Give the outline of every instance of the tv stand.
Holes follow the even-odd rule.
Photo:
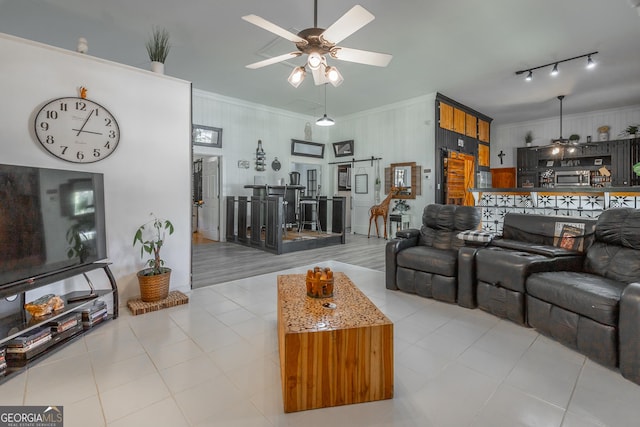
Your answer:
[[[16,337],[42,326],[49,322],[91,305],[96,299],[111,297],[112,311],[105,320],[88,328],[83,328],[72,334],[56,340],[39,354],[20,362],[10,361],[4,375],[0,375],[0,384],[51,354],[107,321],[118,317],[118,293],[116,281],[109,267],[110,263],[98,262],[68,269],[51,274],[18,282],[0,289],[0,348],[6,347],[7,342]],[[76,276],[80,274],[84,275],[89,284],[90,291],[76,291],[60,296],[66,304],[63,309],[41,318],[33,318],[24,308],[26,301],[26,292],[46,286],[50,284]],[[102,268],[110,284],[109,289],[95,289],[85,273]]]

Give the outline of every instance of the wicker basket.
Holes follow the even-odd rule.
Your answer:
[[[162,274],[156,275],[144,275],[152,270],[150,269],[141,270],[137,274],[141,296],[141,300],[144,302],[155,302],[167,298],[169,291],[171,269],[165,267]]]

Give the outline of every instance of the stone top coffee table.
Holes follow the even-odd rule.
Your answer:
[[[393,398],[393,323],[342,273],[334,273],[334,296],[329,298],[311,298],[306,295],[305,275],[278,275],[278,335],[284,410],[289,412]]]

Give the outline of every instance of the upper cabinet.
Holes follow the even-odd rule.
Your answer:
[[[489,122],[479,119],[478,122],[478,139],[483,142],[489,143],[490,141],[490,126]]]
[[[454,126],[453,130],[458,133],[463,134],[465,134],[466,116],[465,112],[457,108],[454,108],[453,118]]]
[[[466,127],[465,132],[466,136],[472,137],[473,138],[477,138],[478,131],[477,130],[477,118],[473,115],[466,113]]]
[[[440,113],[439,116],[439,124],[441,128],[449,130],[453,130],[454,126],[453,124],[454,120],[454,111],[453,107],[440,101],[439,106]]]

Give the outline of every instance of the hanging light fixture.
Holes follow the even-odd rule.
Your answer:
[[[327,104],[326,99],[326,95],[327,83],[325,83],[324,86],[324,93],[325,97],[324,108],[324,115],[316,121],[316,125],[325,127],[327,126],[331,126],[335,125],[335,121],[327,116],[326,111],[326,106]]]
[[[517,76],[526,73],[525,81],[532,81],[532,72],[535,70],[554,65],[550,74],[554,76],[558,74],[558,65],[561,63],[570,61],[581,58],[587,58],[587,68],[592,68],[595,66],[595,62],[593,61],[592,56],[597,54],[600,52],[597,51],[577,56],[553,62],[539,66],[517,71],[515,73]]]
[[[307,64],[311,70],[315,70],[319,69],[323,62],[324,57],[317,52],[313,52],[309,54]]]
[[[288,78],[288,82],[295,88],[296,88],[301,84],[304,79],[306,75],[306,71],[304,67],[300,66],[299,67],[295,67]]]

